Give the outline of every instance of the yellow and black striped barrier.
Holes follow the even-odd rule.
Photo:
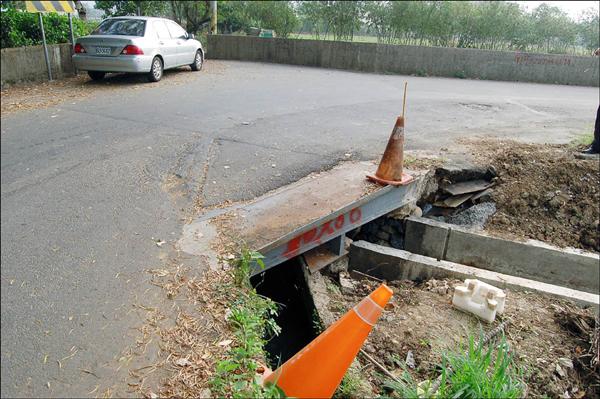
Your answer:
[[[71,13],[76,11],[75,5],[73,1],[25,1],[26,8],[27,12],[38,13],[38,18],[42,35],[42,40],[49,81],[52,81],[52,75],[45,34],[42,13],[47,12],[64,12],[68,13],[71,42],[72,46],[74,46],[74,39]]]
[[[42,13],[45,12],[61,12],[72,13],[76,11],[76,9],[73,1],[25,1],[27,11],[30,12]]]

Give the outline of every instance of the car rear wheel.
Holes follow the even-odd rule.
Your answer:
[[[88,74],[91,79],[95,81],[99,81],[103,79],[106,73],[105,72],[95,71],[88,71]]]
[[[163,64],[161,59],[157,56],[153,59],[151,66],[151,69],[148,75],[148,80],[151,82],[158,82],[162,78],[163,72]]]
[[[203,55],[201,50],[197,50],[194,60],[194,61],[190,66],[193,72],[194,71],[198,71],[202,69],[203,63]]]

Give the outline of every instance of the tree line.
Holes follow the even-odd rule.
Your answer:
[[[375,36],[380,43],[437,46],[504,50],[542,51],[552,53],[566,53],[589,52],[599,47],[599,13],[592,8],[584,12],[576,22],[559,8],[543,3],[530,12],[517,4],[505,1],[352,1],[300,1],[297,7],[303,30],[319,37],[330,35],[336,40],[352,40],[357,33],[364,32]]]
[[[543,3],[529,12],[516,3],[504,1],[361,1],[226,1],[218,1],[218,32],[223,33],[246,33],[253,27],[275,30],[278,37],[288,37],[298,33],[309,34],[318,39],[328,38],[350,41],[359,36],[370,36],[379,43],[470,48],[493,50],[516,50],[538,52],[587,54],[599,47],[599,12],[591,8],[582,13],[575,21],[559,8]],[[100,0],[95,2],[98,9],[104,10],[105,16],[134,15],[138,13],[173,18],[190,32],[196,33],[207,30],[210,19],[209,1],[179,1]],[[9,42],[19,43],[27,40],[15,40],[21,35],[16,27],[27,25],[21,21],[32,19],[10,12],[11,21],[4,17],[2,30],[3,46]],[[18,1],[1,1],[3,7],[14,8]]]
[[[218,1],[218,30],[222,33],[246,32],[250,27],[274,29],[279,37],[287,37],[299,32],[312,34],[317,39],[330,37],[336,40],[353,40],[357,34],[374,36],[379,43],[488,49],[493,50],[514,50],[556,53],[588,53],[599,47],[599,12],[591,8],[586,11],[575,21],[559,8],[543,3],[530,12],[514,2],[502,1],[327,1]],[[97,7],[105,10],[108,15],[122,15],[126,13],[134,13],[136,4],[146,9],[147,15],[170,15],[190,31],[197,31],[205,27],[210,20],[209,1],[112,1],[96,1]]]

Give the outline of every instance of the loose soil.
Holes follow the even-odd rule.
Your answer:
[[[166,71],[159,83],[148,83],[145,75],[127,74],[109,74],[104,80],[97,82],[91,80],[85,72],[80,72],[77,76],[73,76],[48,82],[27,83],[7,86],[0,91],[1,101],[1,112],[3,116],[17,112],[48,107],[65,103],[74,104],[95,95],[105,93],[109,94],[121,91],[140,90],[184,84],[200,74],[209,74],[218,75],[223,73],[225,66],[221,61],[211,61],[205,63],[202,71],[198,74],[190,72],[189,66]]]
[[[388,283],[394,291],[393,298],[363,346],[364,350],[395,375],[399,376],[406,370],[404,364],[408,351],[412,351],[416,364],[415,369],[407,369],[417,382],[437,378],[442,354],[447,351],[463,352],[471,334],[477,342],[481,334],[491,330],[500,323],[501,317],[491,324],[481,322],[475,317],[457,310],[451,304],[454,287],[462,283],[457,280],[431,280],[420,285],[410,281]],[[503,317],[512,320],[505,334],[508,343],[524,373],[524,380],[527,385],[527,396],[536,397],[547,395],[551,397],[564,397],[566,392],[571,398],[597,397],[600,381],[597,373],[591,378],[582,376],[589,373],[589,369],[581,364],[579,360],[589,346],[588,342],[576,336],[560,322],[558,315],[566,311],[593,321],[594,313],[591,309],[582,310],[567,302],[535,293],[507,291],[507,303]],[[367,280],[357,281],[354,291],[342,294],[333,279],[328,279],[328,290],[330,294],[329,310],[338,318],[377,287],[378,282]],[[383,394],[382,386],[386,378],[364,358],[359,356],[362,367],[362,377],[370,383],[373,396]],[[574,368],[563,367],[563,363],[573,361]],[[560,368],[562,376],[557,372],[557,364]]]
[[[486,229],[492,233],[502,235],[507,233],[513,236],[540,240],[562,247],[568,246],[592,251],[600,252],[600,222],[599,218],[600,190],[600,163],[596,160],[581,160],[574,157],[578,149],[567,145],[548,145],[526,144],[513,141],[488,139],[470,143],[474,157],[483,163],[494,165],[499,175],[493,196],[498,210],[486,225]]]

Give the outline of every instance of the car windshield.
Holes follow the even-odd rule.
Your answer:
[[[138,36],[144,36],[146,21],[139,19],[107,19],[100,24],[92,33],[94,35],[115,35]]]

